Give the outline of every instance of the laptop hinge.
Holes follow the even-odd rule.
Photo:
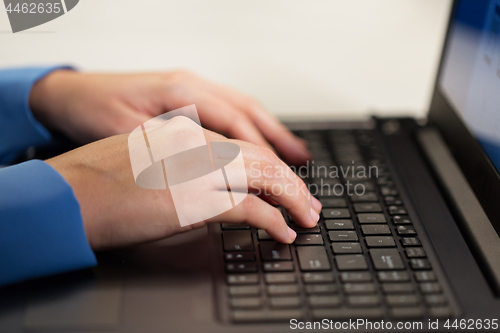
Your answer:
[[[466,235],[470,246],[489,283],[497,296],[500,295],[500,238],[496,232],[469,184],[438,131],[432,128],[424,128],[417,131],[417,138],[428,159],[431,167],[436,174],[438,180],[450,202],[453,206],[452,208],[456,213],[462,228]]]

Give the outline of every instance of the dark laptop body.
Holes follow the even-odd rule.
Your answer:
[[[321,328],[347,330],[355,326],[335,326],[334,322],[371,321],[372,326],[358,326],[359,331],[385,331],[377,328],[381,321],[393,323],[392,332],[398,322],[419,323],[423,326],[409,326],[418,331],[447,331],[460,330],[499,331],[500,309],[500,180],[495,144],[485,140],[480,121],[472,124],[475,96],[461,102],[456,99],[472,90],[477,79],[472,63],[484,60],[486,68],[497,68],[500,85],[500,3],[493,1],[455,1],[428,119],[425,123],[408,118],[388,119],[373,118],[367,121],[289,123],[290,128],[311,141],[313,153],[332,154],[335,163],[342,163],[342,154],[357,154],[343,149],[355,143],[378,158],[373,159],[384,171],[384,176],[373,180],[375,197],[368,205],[348,197],[319,197],[328,202],[342,202],[341,208],[323,212],[319,232],[300,234],[304,243],[290,246],[289,261],[267,261],[263,252],[269,242],[255,229],[216,224],[160,242],[98,254],[99,267],[0,288],[0,332],[283,332],[300,329],[299,323],[326,321],[329,326]],[[349,214],[341,220],[351,220],[361,252],[349,261],[334,249],[335,237],[344,236],[338,219],[328,219],[325,214]],[[374,227],[366,228],[359,214],[368,214],[375,204],[387,221],[382,223],[395,243],[385,247],[370,247],[368,238]],[[271,293],[286,289],[279,286],[293,287],[285,301],[299,300],[300,304],[276,303]],[[481,110],[483,123],[488,123],[487,115],[496,110],[487,105]],[[249,248],[240,252],[227,248],[241,241]],[[310,268],[304,258],[317,254],[320,247],[327,257],[311,258]],[[388,255],[376,256],[381,253],[398,253],[397,262],[386,262]],[[237,255],[244,252],[245,260],[236,262]],[[316,284],[310,279],[331,278]],[[37,156],[54,153],[41,150]],[[249,236],[250,243],[237,239]],[[250,293],[239,298],[235,293]],[[437,319],[439,330],[432,326]],[[496,111],[500,119],[500,102]],[[291,281],[279,281],[291,277]]]

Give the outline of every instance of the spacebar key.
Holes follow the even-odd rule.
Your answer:
[[[326,271],[331,270],[331,266],[325,248],[322,246],[307,246],[303,247],[297,247],[297,253],[301,271]]]

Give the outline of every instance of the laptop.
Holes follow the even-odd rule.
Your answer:
[[[459,0],[454,3],[439,71],[428,116],[425,121],[408,118],[377,118],[356,122],[308,122],[286,124],[297,134],[308,141],[314,159],[306,166],[295,170],[324,205],[317,227],[309,229],[299,228],[284,209],[283,216],[298,235],[294,245],[278,244],[267,233],[244,224],[215,224],[159,242],[97,254],[99,264],[96,268],[30,281],[0,289],[0,332],[284,332],[292,330],[422,331],[445,332],[456,330],[499,331],[500,313],[500,0]]]

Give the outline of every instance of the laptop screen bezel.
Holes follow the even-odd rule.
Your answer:
[[[444,60],[450,41],[450,32],[453,27],[453,19],[460,0],[455,0],[451,11],[445,40],[441,57],[428,117],[429,124],[437,128],[447,144],[479,201],[496,231],[500,236],[500,174],[479,142],[461,118],[448,99],[442,90],[439,83],[443,72]]]

